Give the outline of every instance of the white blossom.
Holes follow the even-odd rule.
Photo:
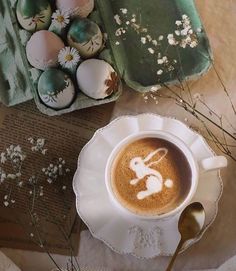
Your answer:
[[[179,30],[175,30],[175,34],[178,36],[180,36],[181,32]]]
[[[186,29],[181,30],[180,34],[183,36],[187,36],[189,29],[185,28]],[[188,36],[187,38],[189,38]]]
[[[177,20],[175,23],[177,27],[177,28],[174,32],[174,34],[170,34],[167,36],[168,42],[170,45],[175,46],[180,46],[181,48],[185,48],[188,46],[191,48],[195,48],[198,44],[198,40],[197,35],[192,28],[191,21],[189,17],[185,14],[183,15],[182,16],[182,20]]]
[[[7,179],[15,180],[17,177],[15,174],[7,174]]]
[[[29,183],[33,185],[37,183],[37,179],[35,175],[34,175],[30,177],[28,181]]]
[[[191,34],[195,33],[194,32],[193,29],[189,29],[188,33]]]
[[[14,145],[10,145],[6,150],[5,155],[2,156],[5,162],[4,162],[5,164],[7,160],[13,164],[14,168],[20,167],[21,163],[25,160],[26,156],[22,151],[21,147],[19,145],[15,146]]]
[[[125,30],[121,27],[122,28],[118,28],[115,33],[116,36],[120,36],[123,34],[121,33],[125,33],[123,31]]]
[[[155,52],[153,48],[148,48],[148,50],[150,54],[154,54]]]
[[[157,40],[152,40],[153,45],[157,46],[158,44]]]
[[[42,152],[43,155],[46,155],[47,149],[43,149]]]
[[[152,41],[152,37],[149,35],[146,36],[148,41],[151,42]]]
[[[70,172],[70,169],[66,168],[66,163],[64,159],[63,158],[59,158],[55,163],[50,163],[48,167],[46,168],[42,168],[42,172],[47,176],[47,182],[51,184],[52,183],[57,180],[60,176],[63,176]]]
[[[144,44],[146,44],[146,37],[141,37],[141,42]]]
[[[44,155],[46,154],[47,150],[48,149],[44,148],[46,143],[46,140],[43,138],[39,138],[35,139],[31,137],[29,138],[28,139],[28,140],[32,146],[31,149],[32,152],[40,152]]]
[[[0,160],[1,164],[5,164],[7,160],[5,152],[2,152],[0,155]]]
[[[168,60],[167,56],[163,56],[162,60],[164,61],[162,62],[167,62]]]
[[[8,201],[4,201],[3,204],[6,206],[4,207],[8,207],[9,206],[9,202]]]
[[[132,18],[131,21],[133,23],[137,22],[136,21],[136,18]]]
[[[127,14],[128,12],[129,11],[125,8],[122,8],[120,9],[123,14]]]
[[[4,182],[6,180],[7,176],[5,171],[0,167],[0,184]]]
[[[174,37],[169,37],[168,39],[168,43],[171,45],[177,45],[178,43]]]
[[[52,179],[48,178],[47,181],[50,185],[53,181]]]
[[[193,48],[197,46],[199,44],[195,41],[193,41],[190,43],[190,47]]]
[[[65,68],[73,68],[77,66],[80,60],[80,56],[79,53],[76,48],[72,47],[66,47],[62,49],[61,49],[58,56],[58,60],[61,66]]]
[[[43,186],[40,186],[39,190],[40,188],[39,192],[39,196],[42,197],[44,195]]]
[[[31,144],[34,144],[34,139],[31,137],[29,137],[28,140]]]
[[[121,25],[122,23],[122,22],[119,15],[117,13],[114,17],[115,20],[118,25]]]
[[[69,15],[68,13],[64,11],[56,10],[52,15],[52,24],[56,26],[57,27],[61,28],[61,29],[66,27],[69,23],[70,22]]]
[[[161,69],[157,71],[157,75],[162,75],[163,74],[163,70]]]
[[[178,20],[174,23],[178,26],[182,25],[182,21]]]

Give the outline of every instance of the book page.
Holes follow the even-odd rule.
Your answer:
[[[29,236],[23,237],[19,233],[18,224],[21,224],[29,232],[35,230],[30,227],[31,220],[30,213],[36,213],[40,220],[41,226],[44,230],[44,237],[52,243],[55,240],[59,240],[60,233],[57,228],[59,223],[67,235],[70,235],[77,215],[75,208],[75,199],[72,187],[72,181],[74,173],[77,167],[77,162],[78,156],[82,148],[91,138],[96,130],[109,123],[113,109],[113,104],[96,107],[74,112],[69,114],[57,117],[49,117],[44,115],[39,112],[33,102],[29,102],[21,105],[10,108],[0,105],[0,153],[11,145],[20,145],[27,156],[23,164],[21,180],[23,184],[21,188],[9,183],[15,180],[3,182],[0,186],[0,245],[12,247],[20,247],[29,249],[29,241],[23,240]],[[47,168],[51,162],[55,164],[58,158],[64,159],[66,163],[66,168],[70,169],[69,174],[52,183],[47,183],[47,177],[42,173],[42,168]],[[45,147],[47,151],[45,155],[37,153],[31,151],[31,145],[28,139],[31,137],[36,139],[41,138],[45,139]],[[32,175],[40,176],[36,188],[42,186],[43,197],[34,192],[36,186],[30,186],[29,180]],[[9,202],[9,206],[4,206],[4,199],[8,196]],[[10,165],[6,165],[6,171],[11,173]],[[8,229],[4,231],[4,226]],[[54,247],[51,243],[49,247]],[[14,200],[12,204],[10,200]]]

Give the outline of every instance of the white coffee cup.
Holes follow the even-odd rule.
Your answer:
[[[114,148],[109,157],[107,163],[105,173],[105,181],[107,190],[111,201],[117,209],[127,216],[131,218],[145,219],[152,220],[158,220],[171,217],[176,215],[184,210],[191,202],[196,192],[198,184],[199,176],[199,167],[203,171],[208,171],[217,170],[223,168],[227,166],[227,159],[223,156],[217,156],[206,158],[199,162],[197,162],[190,148],[180,139],[172,134],[161,131],[155,130],[153,131],[144,131],[133,134],[129,136],[124,139]],[[140,215],[132,212],[122,205],[113,192],[111,185],[111,172],[113,163],[115,159],[121,150],[126,146],[130,144],[135,141],[144,138],[157,138],[166,140],[170,142],[176,146],[182,151],[186,158],[188,162],[191,169],[191,184],[189,192],[180,205],[179,205],[174,209],[167,213],[159,215]]]

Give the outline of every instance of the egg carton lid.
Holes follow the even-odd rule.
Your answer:
[[[110,47],[120,74],[127,85],[135,90],[142,92],[150,91],[154,86],[156,90],[160,85],[167,84],[175,84],[182,80],[196,79],[208,71],[211,66],[213,57],[207,36],[193,0],[126,0],[96,0],[97,8],[103,21],[104,28],[108,35]],[[175,22],[183,20],[182,16],[190,18],[192,28],[197,35],[198,44],[195,48],[191,48],[188,44],[185,49],[180,46],[170,46],[167,36],[172,33],[177,39],[176,32],[182,27]],[[169,59],[178,61],[174,66],[174,70],[169,72],[165,72],[162,65],[158,65],[157,60],[165,56]],[[161,70],[162,74],[158,76],[157,72]]]

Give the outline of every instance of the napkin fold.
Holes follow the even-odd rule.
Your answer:
[[[21,271],[13,262],[0,251],[0,271]]]
[[[224,263],[223,265],[216,269],[198,270],[194,270],[197,271],[235,271],[236,269],[236,256],[235,256],[233,257]]]

